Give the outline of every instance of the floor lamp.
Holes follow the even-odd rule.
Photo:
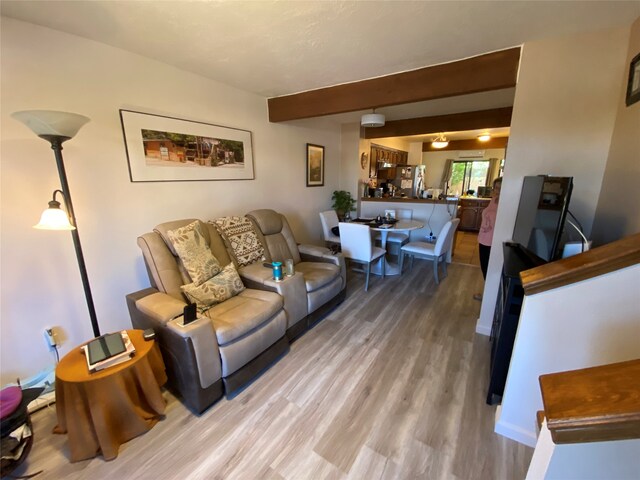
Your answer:
[[[16,112],[10,116],[23,123],[37,135],[50,143],[55,155],[62,190],[55,190],[53,194],[53,200],[49,202],[49,208],[43,212],[40,222],[33,228],[52,230],[70,230],[72,235],[77,259],[93,331],[95,337],[101,336],[99,328],[77,227],[77,223],[74,212],[62,156],[62,143],[74,137],[80,128],[90,120],[86,116],[65,112],[33,110]],[[56,199],[56,193],[60,193],[64,200],[67,212],[66,214],[60,207],[60,203]]]

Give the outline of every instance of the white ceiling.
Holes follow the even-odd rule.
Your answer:
[[[66,1],[1,0],[1,15],[52,28],[94,40],[133,52],[265,97],[277,96],[429,66],[515,46],[537,39],[631,24],[640,14],[640,1],[246,1]],[[409,118],[512,105],[513,89],[503,92],[495,92],[382,109],[388,119]],[[340,121],[358,118],[363,111],[333,117]]]

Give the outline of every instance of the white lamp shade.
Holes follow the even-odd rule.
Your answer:
[[[361,125],[365,127],[381,127],[385,125],[385,116],[382,114],[377,114],[374,113],[362,115],[361,120]]]
[[[70,138],[74,137],[80,128],[90,120],[89,118],[78,114],[57,111],[35,110],[15,112],[11,116],[15,119],[23,123],[34,132],[37,136],[48,135],[61,136]]]
[[[69,221],[67,214],[60,208],[48,208],[43,212],[39,223],[32,228],[46,230],[75,230],[75,228]]]

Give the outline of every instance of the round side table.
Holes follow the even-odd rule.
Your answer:
[[[89,372],[85,356],[80,347],[75,348],[60,361],[56,368],[56,408],[58,423],[53,433],[67,433],[71,462],[92,458],[101,453],[106,460],[115,459],[121,444],[151,429],[164,413],[166,404],[160,388],[167,380],[164,364],[159,349],[154,340],[144,341],[142,330],[127,330],[128,334],[136,349],[135,355],[130,360],[94,373]]]

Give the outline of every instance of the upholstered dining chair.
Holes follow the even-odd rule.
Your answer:
[[[340,238],[343,256],[354,262],[363,264],[365,267],[366,278],[365,283],[365,291],[368,291],[368,287],[371,268],[372,263],[378,261],[382,262],[381,269],[383,280],[385,275],[385,249],[374,247],[369,226],[360,224],[339,222]]]
[[[401,273],[402,271],[405,255],[410,256],[410,269],[413,265],[413,257],[427,259],[433,261],[435,282],[439,285],[438,268],[438,264],[442,261],[445,277],[447,273],[447,253],[451,250],[453,242],[453,237],[460,221],[459,217],[447,222],[442,229],[435,244],[424,242],[411,242],[401,247],[399,264]]]
[[[332,232],[333,227],[338,227],[339,220],[335,210],[327,210],[319,213],[320,218],[322,227],[324,240],[327,247],[334,245],[340,245],[340,237]]]

